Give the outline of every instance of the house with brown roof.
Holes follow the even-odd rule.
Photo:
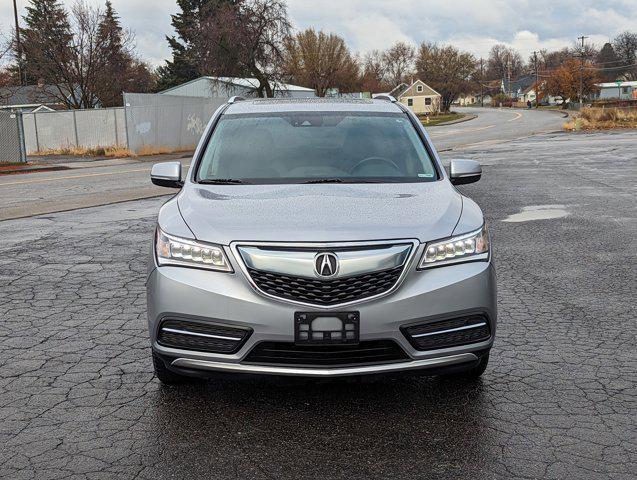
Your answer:
[[[407,106],[416,114],[426,114],[437,113],[440,111],[441,99],[441,95],[421,80],[419,78],[410,85],[402,84],[396,87],[390,94],[396,98],[401,103]]]

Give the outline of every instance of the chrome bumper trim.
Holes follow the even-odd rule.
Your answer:
[[[172,366],[181,368],[227,372],[257,374],[291,376],[320,377],[336,377],[397,372],[427,368],[448,366],[477,361],[478,357],[472,353],[464,353],[448,356],[384,364],[326,368],[257,365],[211,361],[183,358],[177,358],[172,362]]]
[[[166,327],[162,327],[161,330],[167,332],[179,334],[184,335],[195,336],[209,338],[224,340],[235,341],[237,342],[242,340],[242,338],[224,336],[218,335],[195,332],[177,329]]]
[[[443,330],[438,331],[419,334],[415,335],[411,335],[412,338],[418,338],[428,336],[443,334],[475,328],[486,326],[486,322],[482,322],[478,324],[467,325],[460,327]]]

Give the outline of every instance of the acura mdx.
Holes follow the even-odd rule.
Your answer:
[[[218,373],[329,377],[418,371],[428,374],[451,374],[465,378],[480,376],[485,370],[496,329],[496,279],[487,225],[477,204],[456,189],[456,185],[478,181],[482,171],[477,161],[453,159],[446,171],[420,119],[393,98],[386,96],[374,99],[231,99],[214,113],[205,130],[185,176],[179,162],[160,163],[153,166],[150,179],[157,185],[181,189],[161,207],[154,236],[147,281],[148,324],[156,376],[165,384]]]

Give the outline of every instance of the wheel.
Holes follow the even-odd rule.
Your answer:
[[[152,354],[154,368],[154,372],[156,377],[162,384],[171,385],[176,385],[191,382],[194,380],[190,377],[178,374],[168,370],[164,362],[160,356],[154,352]]]
[[[455,379],[470,380],[479,378],[485,371],[488,365],[489,357],[489,352],[481,356],[478,364],[466,370],[446,374],[442,375],[446,378]]]

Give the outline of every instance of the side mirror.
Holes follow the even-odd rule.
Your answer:
[[[480,163],[476,161],[470,160],[459,159],[457,160],[451,160],[450,165],[449,174],[451,183],[455,185],[467,184],[476,182],[481,179],[482,169]]]
[[[164,187],[175,188],[181,188],[183,184],[181,173],[181,162],[164,162],[160,163],[154,164],[151,170],[151,180],[153,184]]]

